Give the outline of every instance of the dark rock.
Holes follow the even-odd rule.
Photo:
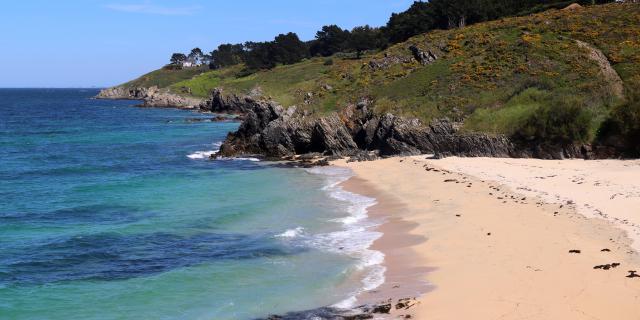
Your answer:
[[[414,46],[410,46],[409,49],[416,60],[423,65],[427,65],[433,62],[437,59],[437,57],[431,50],[423,51],[418,48],[419,47]]]
[[[382,313],[387,314],[391,311],[392,307],[392,305],[390,304],[381,304],[383,305],[378,305],[374,307],[372,312],[375,313]]]
[[[217,113],[246,114],[251,109],[253,100],[250,96],[240,97],[234,94],[226,96],[223,93],[221,89],[214,89],[212,93],[211,99],[203,101],[198,107],[202,110]]]

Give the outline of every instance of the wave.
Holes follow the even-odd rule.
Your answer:
[[[320,249],[347,255],[355,258],[359,261],[355,266],[357,272],[361,272],[365,274],[361,281],[362,287],[344,300],[332,306],[339,308],[349,308],[354,306],[357,301],[356,296],[366,291],[373,290],[384,283],[386,269],[383,265],[385,255],[381,252],[370,248],[374,241],[382,236],[382,233],[374,230],[380,224],[368,218],[368,209],[377,203],[376,199],[344,190],[340,184],[354,175],[350,169],[329,166],[306,169],[308,172],[325,176],[328,181],[322,190],[328,193],[330,197],[347,204],[347,216],[332,221],[342,223],[343,230],[316,235],[309,239],[310,245]]]
[[[195,160],[196,159],[207,159],[211,157],[211,155],[215,154],[219,151],[217,150],[211,150],[209,151],[197,151],[191,154],[187,155],[187,158]]]
[[[284,238],[293,238],[297,237],[303,233],[304,229],[305,228],[299,227],[293,229],[289,229],[282,233],[275,236],[275,237]]]
[[[252,157],[219,157],[215,159],[217,160],[226,161],[249,161],[256,162],[260,161],[260,159]]]
[[[219,152],[219,149],[223,142],[219,141],[213,143],[212,146],[214,148],[213,150],[197,151],[194,152],[188,155],[187,154],[187,158],[194,160],[203,159],[208,159],[213,155]]]
[[[214,150],[197,151],[188,155],[187,154],[187,158],[194,160],[206,159],[210,159],[212,155],[218,154],[222,142],[220,141],[213,143]],[[254,157],[218,157],[214,160],[229,161],[229,160],[242,161],[248,161],[257,162],[261,160]]]

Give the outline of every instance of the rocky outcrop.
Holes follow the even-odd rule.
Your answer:
[[[202,102],[202,99],[184,96],[168,92],[167,90],[159,89],[155,86],[149,88],[139,87],[132,88],[119,86],[101,90],[95,98],[100,99],[116,99],[137,100],[141,100],[144,102],[140,106],[147,107],[178,108],[183,109],[191,109],[198,108]]]
[[[202,102],[202,99],[190,97],[183,96],[171,93],[162,90],[158,90],[148,93],[143,99],[142,107],[154,107],[169,108],[192,109],[197,109]]]
[[[373,70],[384,70],[394,65],[404,63],[410,63],[414,60],[408,56],[404,56],[390,55],[385,53],[384,57],[377,59],[373,59],[368,63],[369,67]]]
[[[100,99],[119,99],[128,100],[126,99],[135,100],[141,100],[147,95],[149,90],[157,90],[157,87],[147,88],[131,88],[119,86],[115,87],[108,88],[101,90],[95,98]]]
[[[611,150],[593,149],[586,145],[546,145],[517,142],[506,136],[464,131],[460,129],[460,124],[444,119],[435,120],[427,125],[418,120],[388,114],[377,114],[371,111],[367,101],[346,108],[339,112],[321,115],[309,113],[294,106],[285,108],[270,100],[262,100],[250,97],[223,96],[221,91],[215,91],[212,98],[201,105],[204,110],[220,113],[243,113],[244,120],[236,132],[229,133],[217,156],[225,157],[257,155],[270,159],[293,159],[295,155],[312,154],[334,157],[348,156],[356,160],[370,160],[380,156],[433,154],[437,157],[455,156],[476,157],[513,157],[553,159],[576,158],[599,158],[612,156]]]
[[[409,49],[416,60],[423,65],[427,65],[437,60],[437,56],[430,50],[424,51],[420,50],[418,47],[414,46],[410,46]]]
[[[255,99],[251,96],[246,96],[242,97],[235,95],[224,96],[222,89],[214,89],[211,99],[206,100],[200,103],[199,107],[201,110],[215,113],[244,114],[248,113],[254,107]]]
[[[350,320],[369,319],[390,318],[393,311],[397,318],[408,319],[412,318],[413,308],[420,303],[414,297],[406,297],[408,298],[390,299],[372,304],[361,305],[350,309],[342,309],[334,307],[324,307],[311,310],[292,312],[282,315],[271,315],[266,318],[260,318],[260,320],[300,320],[304,319],[323,320]]]
[[[598,49],[594,47],[583,41],[575,40],[579,47],[586,49],[589,52],[588,57],[592,60],[597,63],[600,70],[601,74],[606,81],[609,85],[611,94],[616,97],[622,99],[624,98],[624,83],[617,72],[611,65],[608,59],[604,53]]]
[[[230,133],[220,149],[219,156],[261,155],[270,159],[278,159],[298,154],[317,153],[327,156],[357,156],[362,159],[363,152],[384,156],[401,155],[412,155],[430,153],[441,155],[508,157],[522,154],[507,137],[475,133],[465,133],[460,131],[456,124],[446,119],[437,120],[426,126],[417,119],[410,119],[389,114],[378,115],[370,111],[366,103],[348,107],[339,113],[333,113],[322,116],[299,110],[295,107],[284,108],[273,101],[255,99],[248,97],[223,97],[220,92],[215,92],[212,100],[204,104],[211,110],[217,112],[236,112],[240,110],[245,113],[244,120],[236,132]]]

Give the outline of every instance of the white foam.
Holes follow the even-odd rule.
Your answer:
[[[203,159],[208,159],[213,155],[219,152],[219,148],[222,144],[222,142],[215,142],[211,145],[216,149],[213,150],[197,151],[188,155],[187,154],[187,158],[194,160]]]
[[[280,234],[276,235],[276,237],[285,238],[294,238],[300,235],[301,235],[305,228],[299,227],[293,229],[289,229],[284,232]]]
[[[197,159],[207,159],[211,157],[211,155],[212,155],[218,152],[217,150],[211,150],[207,151],[197,151],[186,156],[190,159],[196,160]]]
[[[359,261],[355,266],[356,270],[365,274],[361,281],[363,286],[346,299],[334,305],[334,307],[343,308],[353,307],[357,300],[356,296],[366,291],[373,290],[384,283],[386,269],[382,264],[385,256],[382,252],[370,249],[374,241],[382,236],[383,234],[374,230],[379,224],[368,219],[368,208],[376,204],[376,199],[347,191],[339,185],[354,175],[348,168],[333,167],[329,166],[306,169],[310,173],[324,175],[328,183],[322,188],[331,197],[339,201],[347,203],[347,216],[332,221],[342,223],[343,229],[338,231],[316,235],[308,239],[310,245],[320,249],[348,255],[355,258]]]
[[[230,160],[247,161],[257,162],[261,160],[260,159],[252,157],[233,157],[235,158],[230,158]]]
[[[260,161],[260,159],[251,157],[218,157],[214,160],[223,161],[249,161],[256,162]]]

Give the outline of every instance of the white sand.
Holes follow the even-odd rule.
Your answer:
[[[485,180],[495,181],[527,196],[537,196],[549,203],[572,203],[578,212],[588,217],[601,217],[616,223],[625,230],[634,242],[633,246],[636,250],[640,250],[640,161],[602,160],[589,161],[581,160],[553,160],[486,158],[464,158],[452,157],[438,160],[430,160],[426,162],[448,170],[473,176]]]
[[[410,314],[413,319],[535,319],[640,320],[640,278],[628,278],[629,270],[640,270],[640,260],[625,232],[619,226],[632,231],[637,221],[639,162],[615,161],[556,161],[466,158],[450,158],[442,160],[427,160],[423,156],[354,163],[339,161],[335,165],[350,167],[357,176],[344,186],[352,191],[375,197],[379,200],[378,217],[386,213],[388,222],[382,228],[384,235],[374,246],[386,254],[387,276],[388,282],[369,297],[400,298],[416,288],[415,284],[427,282],[435,289],[420,296],[418,305],[408,310],[393,310],[393,318]],[[618,267],[602,270],[593,266],[618,263]],[[586,218],[583,213],[591,217],[595,214],[609,219]],[[565,201],[573,201],[578,208],[568,205]],[[581,250],[576,255],[569,250]]]

